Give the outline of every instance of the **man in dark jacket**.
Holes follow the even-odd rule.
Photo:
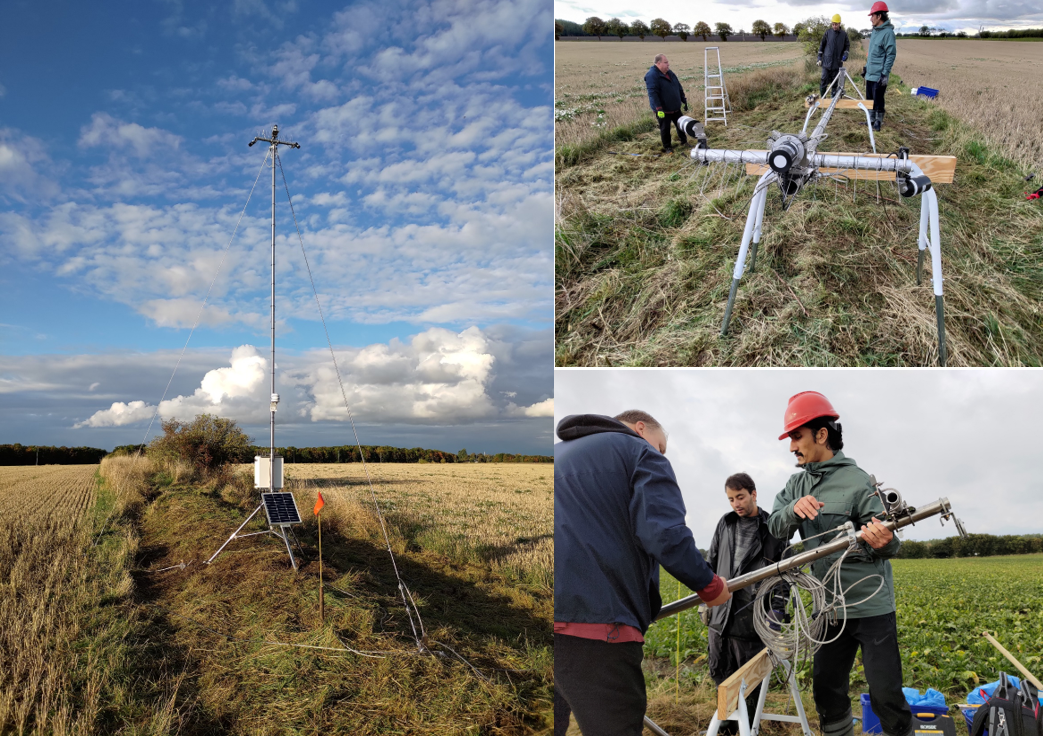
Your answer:
[[[747,473],[736,473],[725,481],[725,492],[733,510],[722,517],[717,524],[706,561],[717,574],[726,580],[757,570],[781,560],[787,544],[771,535],[767,525],[769,513],[758,507],[756,485]],[[756,588],[751,586],[736,591],[729,602],[708,611],[709,671],[716,684],[720,684],[765,647],[753,624],[755,609],[752,603],[756,596]],[[788,592],[783,585],[771,595],[775,620],[781,623],[786,606]],[[759,686],[746,696],[748,713],[753,717],[759,692]],[[719,733],[723,735],[738,733],[737,722],[725,720]]]
[[[705,563],[685,522],[686,509],[671,466],[664,456],[668,437],[658,422],[644,411],[627,411],[614,418],[598,415],[565,416],[556,429],[561,442],[555,445],[554,518],[555,561],[554,600],[555,735],[564,736],[572,711],[582,732],[590,736],[640,736],[647,702],[642,667],[644,634],[660,610],[659,567],[663,567],[713,607],[730,599],[726,584]]]
[[[820,96],[825,97],[827,87],[829,87],[837,76],[841,67],[848,57],[850,41],[846,31],[841,26],[841,18],[839,14],[835,14],[832,18],[831,28],[826,30],[820,43],[818,54],[818,64],[823,68],[820,83]],[[838,90],[831,90],[832,97]]]
[[[671,124],[677,128],[680,145],[687,146],[687,136],[677,122],[682,114],[682,110],[687,111],[688,103],[682,86],[676,74],[670,70],[668,58],[663,53],[655,56],[653,66],[649,69],[644,78],[651,108],[656,116],[664,152],[672,154],[671,139]]]

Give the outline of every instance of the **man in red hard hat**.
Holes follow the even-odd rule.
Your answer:
[[[866,82],[866,98],[873,100],[872,126],[877,132],[881,129],[885,111],[885,97],[890,73],[896,57],[897,50],[894,29],[889,19],[889,10],[885,2],[877,1],[873,5],[869,14],[870,20],[873,27],[870,38],[864,75]]]
[[[793,475],[775,499],[768,525],[771,534],[786,541],[798,530],[807,551],[831,541],[841,533],[833,530],[850,520],[861,533],[857,551],[849,552],[840,569],[839,586],[844,591],[845,605],[836,622],[828,624],[821,640],[826,641],[815,654],[813,668],[813,693],[823,736],[853,736],[849,688],[850,671],[860,648],[872,706],[886,736],[912,736],[913,728],[910,709],[902,692],[902,671],[897,634],[893,578],[889,558],[896,556],[901,542],[876,518],[884,512],[870,477],[842,452],[843,442],[839,414],[824,395],[809,390],[791,397],[784,416],[784,430],[779,439],[787,439],[801,471]],[[812,574],[821,580],[843,552],[838,552],[812,562]],[[832,603],[832,590],[828,590],[827,603]]]

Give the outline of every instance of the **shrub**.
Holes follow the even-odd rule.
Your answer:
[[[148,449],[149,456],[162,461],[188,462],[195,469],[209,476],[227,464],[246,461],[250,453],[251,439],[239,428],[234,420],[222,418],[203,413],[189,423],[175,419],[165,420],[163,424],[163,435],[154,439]]]

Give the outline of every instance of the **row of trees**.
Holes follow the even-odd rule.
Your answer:
[[[108,453],[104,449],[85,447],[26,446],[15,444],[0,445],[0,465],[33,465],[56,464],[66,465],[71,464],[96,464]]]
[[[966,537],[954,537],[924,542],[914,541],[904,541],[900,548],[898,557],[909,559],[940,558],[1026,554],[1043,552],[1043,534],[997,536],[985,534],[971,534]]]
[[[671,24],[663,18],[655,18],[647,25],[639,19],[629,24],[616,17],[605,21],[598,17],[589,17],[582,26],[564,21],[555,21],[556,39],[570,31],[581,30],[584,34],[598,37],[615,35],[621,39],[626,36],[637,36],[643,40],[647,35],[654,35],[664,39],[670,35],[676,35],[686,42],[690,36],[700,37],[705,41],[712,35],[716,35],[723,41],[734,35],[745,35],[745,30],[734,31],[729,23],[716,23],[713,29],[706,22],[700,21],[692,27],[684,23]],[[772,26],[762,20],[758,20],[753,23],[751,34],[765,40],[769,36],[784,37],[792,33],[784,23],[777,23]]]
[[[163,434],[157,437],[148,445],[126,445],[115,448],[112,454],[116,456],[134,454],[143,451],[159,459],[187,460],[203,471],[213,471],[229,463],[250,463],[255,456],[269,455],[270,448],[253,445],[248,437],[233,420],[202,414],[190,422],[171,419],[162,423]],[[276,452],[288,463],[348,463],[364,461],[374,463],[421,463],[494,462],[532,463],[554,462],[552,457],[535,455],[468,453],[465,448],[456,453],[422,448],[400,448],[388,446],[361,446],[361,457],[358,446],[345,445],[339,446],[298,448],[291,446],[276,448]]]

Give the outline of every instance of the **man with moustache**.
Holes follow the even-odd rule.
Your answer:
[[[856,552],[849,553],[840,570],[840,587],[845,591],[846,617],[828,624],[822,638],[826,643],[815,653],[813,667],[813,693],[823,736],[853,736],[853,727],[849,693],[850,672],[860,647],[872,706],[886,736],[912,736],[913,728],[910,709],[902,692],[902,669],[897,637],[894,586],[889,558],[896,556],[901,542],[876,517],[884,512],[870,477],[842,452],[843,442],[839,415],[823,394],[807,390],[790,398],[784,417],[784,431],[779,440],[788,439],[801,472],[794,474],[776,497],[768,525],[772,535],[787,540],[798,530],[808,551],[831,541],[843,532],[831,532],[848,520],[863,533]],[[811,573],[821,580],[843,552],[837,552],[812,563]]]
[[[732,475],[725,481],[725,493],[733,510],[721,517],[714,533],[706,560],[715,573],[726,580],[757,570],[781,560],[787,544],[771,535],[768,529],[769,513],[758,507],[756,485],[748,474],[740,472]],[[718,686],[765,647],[754,626],[756,587],[751,586],[734,592],[730,601],[708,611],[708,632],[709,668],[711,676]],[[782,623],[788,594],[786,586],[779,586],[772,596],[772,608],[775,622]],[[738,732],[738,723],[730,720],[722,722],[719,733],[724,736]],[[746,697],[748,712],[751,718],[755,712],[759,686]]]

